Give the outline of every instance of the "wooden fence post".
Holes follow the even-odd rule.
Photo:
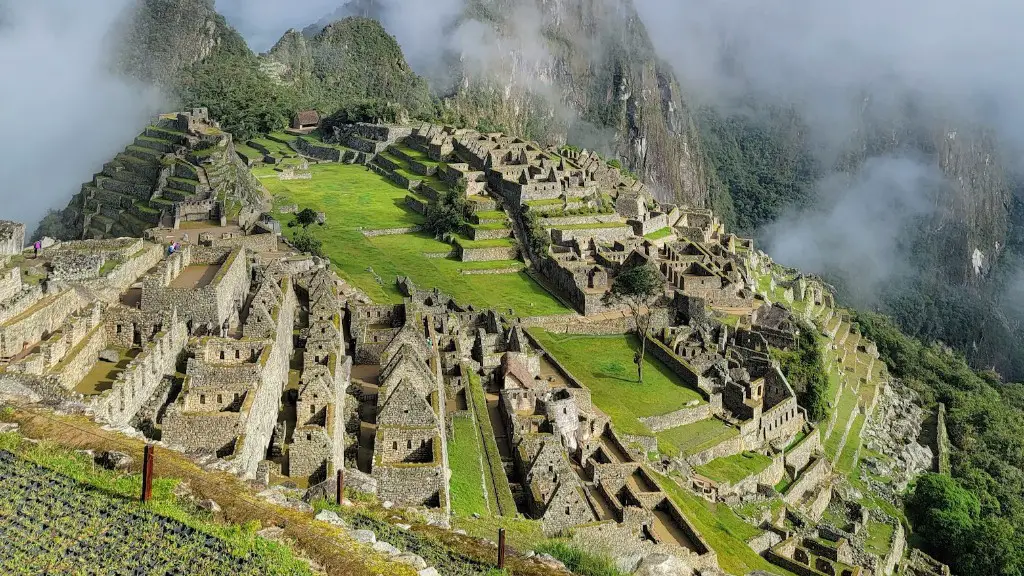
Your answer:
[[[498,539],[498,570],[504,569],[505,561],[505,551],[506,546],[505,537],[505,528],[499,528]]]
[[[141,499],[143,503],[147,502],[151,499],[152,493],[152,486],[154,459],[154,446],[147,444],[144,448],[143,475],[142,480],[142,492]]]
[[[342,505],[344,498],[344,469],[340,466],[336,474],[336,503],[339,507]]]

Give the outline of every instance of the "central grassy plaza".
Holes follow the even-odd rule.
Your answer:
[[[540,329],[531,329],[530,334],[574,376],[590,389],[593,403],[611,418],[616,430],[630,434],[652,436],[652,432],[641,422],[639,418],[662,415],[681,409],[691,402],[705,402],[697,390],[689,387],[664,364],[649,354],[644,359],[644,383],[639,383],[633,358],[639,347],[639,339],[633,335],[593,336],[551,333]]]
[[[307,229],[323,242],[323,249],[342,277],[378,302],[400,303],[402,298],[395,284],[396,276],[408,276],[418,286],[425,289],[439,288],[461,303],[495,308],[503,312],[512,309],[516,315],[531,316],[562,314],[572,312],[522,271],[523,263],[518,261],[462,262],[450,256],[454,246],[434,239],[424,232],[367,237],[364,231],[413,227],[422,224],[423,216],[404,205],[409,192],[363,166],[331,163],[311,165],[311,179],[282,180],[274,168],[261,168],[253,171],[274,197],[275,207],[292,204],[326,213],[327,220],[324,226],[312,225]],[[284,234],[290,238],[301,228],[283,226]],[[502,273],[480,274],[481,270],[500,270]],[[277,214],[284,224],[291,216]]]

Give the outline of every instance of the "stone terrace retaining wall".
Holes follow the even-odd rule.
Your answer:
[[[715,459],[734,455],[743,452],[745,448],[742,435],[737,435],[714,446],[685,458],[688,464],[692,466],[699,466],[705,464]]]
[[[683,408],[667,414],[640,418],[640,421],[646,425],[653,432],[657,432],[707,419],[713,416],[710,403],[703,403],[697,406]]]
[[[826,458],[820,457],[811,464],[790,487],[784,495],[784,501],[791,506],[795,506],[803,497],[807,492],[811,491],[823,481],[829,474],[831,470],[831,466]]]
[[[518,258],[518,250],[514,247],[473,248],[464,248],[460,247],[460,259],[465,262],[478,261],[511,260]]]
[[[294,148],[304,155],[321,160],[332,162],[342,162],[344,151],[338,148],[314,142],[302,137],[298,137],[294,142]]]
[[[790,472],[794,476],[808,465],[813,455],[821,449],[821,439],[820,431],[815,427],[810,433],[795,446],[786,452],[785,457],[785,463]]]
[[[592,215],[583,215],[552,217],[540,217],[540,223],[544,226],[551,227],[560,226],[588,224],[597,222],[602,223],[621,221],[622,217],[617,214],[596,214]]]
[[[552,228],[551,231],[553,241],[558,244],[564,244],[576,239],[584,240],[590,238],[603,242],[611,242],[617,240],[622,240],[633,236],[633,232],[630,227],[623,225],[624,226],[611,228],[600,228],[566,229]]]
[[[418,225],[395,228],[368,230],[363,230],[362,233],[365,237],[372,237],[392,235],[397,235],[414,233],[422,230],[422,226]]]

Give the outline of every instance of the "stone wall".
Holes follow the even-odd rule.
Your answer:
[[[187,342],[188,336],[185,323],[175,315],[166,324],[166,330],[155,337],[115,380],[112,387],[93,400],[93,409],[98,420],[116,426],[126,426],[159,386],[164,374],[174,374],[179,357]]]
[[[432,505],[437,505],[439,498],[442,503],[445,498],[445,478],[446,472],[443,466],[439,464],[398,464],[373,466],[373,477],[377,481],[378,497],[382,500],[388,500],[397,504],[409,506]]]
[[[4,220],[0,222],[0,255],[16,255],[21,253],[25,243],[25,225],[18,222]]]
[[[581,243],[588,239],[592,238],[599,242],[612,242],[618,240],[623,240],[633,236],[633,230],[629,227],[624,225],[619,227],[573,228],[551,228],[552,241],[557,244],[566,244],[574,240],[579,240]]]
[[[294,142],[293,146],[299,152],[312,158],[333,162],[342,162],[343,150],[332,146],[320,144],[303,137],[298,137]]]
[[[106,331],[102,325],[97,325],[87,335],[81,343],[80,347],[75,349],[72,354],[65,358],[57,367],[53,374],[62,387],[68,390],[73,390],[85,377],[95,364],[101,351],[107,347]]]
[[[295,478],[314,478],[318,480],[327,479],[327,463],[333,461],[334,456],[333,441],[324,428],[319,426],[301,426],[295,429],[293,436],[293,441],[288,450],[288,476]]]
[[[640,421],[646,425],[653,432],[657,432],[707,419],[713,416],[710,403],[703,403],[696,406],[683,408],[667,414],[649,417],[640,418]]]
[[[784,495],[784,501],[789,505],[794,506],[801,501],[806,493],[812,491],[818,487],[821,483],[827,479],[831,472],[831,466],[827,459],[823,457],[818,457],[796,480],[789,488]]]
[[[0,357],[12,357],[21,352],[26,344],[32,345],[41,341],[44,335],[56,331],[69,317],[86,303],[82,296],[75,290],[66,290],[55,295],[47,295],[20,315],[10,319],[0,327]]]
[[[705,464],[715,459],[734,455],[743,452],[745,448],[743,437],[742,435],[738,435],[724,441],[712,447],[692,455],[686,457],[686,462],[691,466],[697,466]]]
[[[809,464],[812,457],[821,451],[821,436],[820,432],[817,428],[813,428],[799,443],[786,452],[785,457],[785,465],[790,474],[795,477],[801,471]]]
[[[459,255],[461,260],[465,262],[478,261],[513,260],[518,257],[518,249],[514,247],[471,248],[462,248],[460,245]]]
[[[286,278],[282,286],[282,303],[276,311],[277,322],[275,339],[270,345],[270,354],[262,368],[260,380],[257,384],[244,426],[244,431],[237,444],[233,459],[239,473],[246,479],[254,478],[257,465],[264,457],[276,423],[281,396],[288,379],[289,364],[293,348],[292,331],[297,300],[290,278]]]

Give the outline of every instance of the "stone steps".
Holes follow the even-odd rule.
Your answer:
[[[187,141],[187,137],[185,133],[167,128],[163,128],[156,126],[148,126],[144,133],[144,136],[159,139],[178,145],[183,145]]]
[[[157,164],[162,153],[153,149],[136,145],[131,145],[126,148],[126,153],[127,155],[141,160],[150,162],[154,164]]]
[[[165,154],[174,152],[174,146],[172,142],[163,139],[147,136],[139,136],[133,141],[136,146],[148,148]]]

